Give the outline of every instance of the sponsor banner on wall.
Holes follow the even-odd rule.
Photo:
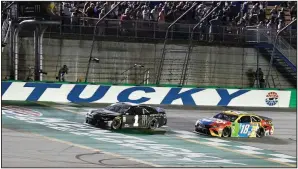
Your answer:
[[[229,106],[252,107],[289,107],[291,91],[265,90],[232,89],[216,89],[194,88],[162,87],[134,86],[117,86],[95,85],[73,84],[40,83],[28,82],[2,82],[2,100],[29,101],[41,101],[79,103],[102,103],[129,102],[139,104],[159,104],[182,105],[189,105],[194,106],[198,105],[209,106]]]

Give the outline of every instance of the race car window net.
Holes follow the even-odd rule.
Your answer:
[[[141,108],[143,108],[147,111],[149,112],[147,113],[156,114],[159,112],[157,110],[151,107],[145,106]]]
[[[251,121],[254,122],[259,122],[262,121],[258,118],[254,116],[251,116]]]

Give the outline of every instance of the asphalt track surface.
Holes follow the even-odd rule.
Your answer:
[[[138,160],[134,158],[130,158],[113,153],[107,153],[98,149],[67,141],[45,136],[32,132],[28,133],[20,130],[15,126],[20,124],[14,124],[4,125],[4,127],[2,122],[2,166],[5,167],[153,167],[160,167],[153,162],[149,162],[147,163],[142,160]],[[286,111],[280,112],[264,111],[266,110],[259,111],[253,110],[254,113],[272,118],[275,126],[275,132],[273,136],[265,137],[261,139],[257,138],[229,138],[225,140],[235,144],[239,143],[244,146],[251,146],[265,150],[273,151],[276,153],[280,153],[294,157],[296,157],[297,148],[296,135],[297,131],[296,126],[296,112],[290,112]],[[191,133],[194,128],[194,124],[198,118],[211,117],[221,110],[201,110],[197,108],[184,110],[180,108],[179,109],[167,108],[166,107],[168,119],[168,130],[177,130]],[[270,167],[297,167],[296,163],[288,163],[287,161],[279,163],[273,162],[271,160]],[[65,110],[63,105],[58,105],[54,109]],[[191,139],[185,139],[186,141],[195,142]],[[210,167],[220,167],[220,165],[213,165]],[[226,149],[221,148],[229,153],[233,153]],[[29,108],[31,106],[21,105],[25,107]],[[290,159],[297,161],[297,157],[294,159]],[[253,158],[248,156],[244,158]],[[175,166],[179,168],[184,166]],[[193,167],[201,167],[199,166],[190,166]],[[78,117],[83,119],[83,116]],[[83,111],[81,115],[85,114]],[[252,154],[251,156],[258,155]],[[13,105],[17,105],[15,102]],[[255,157],[259,159],[261,157]],[[200,138],[199,134],[197,137]],[[10,103],[5,105],[10,105]],[[82,107],[86,108],[90,107]]]
[[[249,145],[256,147],[275,151],[294,156],[296,156],[297,148],[296,143],[297,145],[296,138],[297,133],[296,124],[296,112],[281,112],[259,111],[250,111],[253,113],[263,116],[269,117],[273,119],[273,123],[275,127],[275,132],[273,136],[266,137],[262,138],[229,138],[226,140],[230,140],[243,143]],[[168,121],[169,121],[168,125],[175,129],[190,131],[193,131],[196,120],[201,118],[214,116],[219,111],[209,110],[182,110],[172,109],[174,110],[169,110],[168,115]]]

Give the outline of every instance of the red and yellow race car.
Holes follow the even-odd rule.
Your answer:
[[[271,135],[273,135],[274,129],[273,122],[272,124],[272,119],[267,117],[261,116],[254,114],[250,114],[245,112],[235,111],[224,111],[217,114],[211,118],[205,118],[198,120],[195,124],[195,132],[209,135],[219,137],[261,137]]]

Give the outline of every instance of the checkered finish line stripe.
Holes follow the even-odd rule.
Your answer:
[[[211,145],[209,146],[226,147],[236,152],[243,153],[253,155],[261,155],[270,160],[287,163],[296,163],[296,157],[291,156],[272,151],[250,146],[244,145],[230,141],[225,140],[218,138],[213,138],[201,136],[201,137],[197,134],[193,132],[184,131],[178,130],[173,130],[176,136],[187,139],[197,140],[204,144]]]

